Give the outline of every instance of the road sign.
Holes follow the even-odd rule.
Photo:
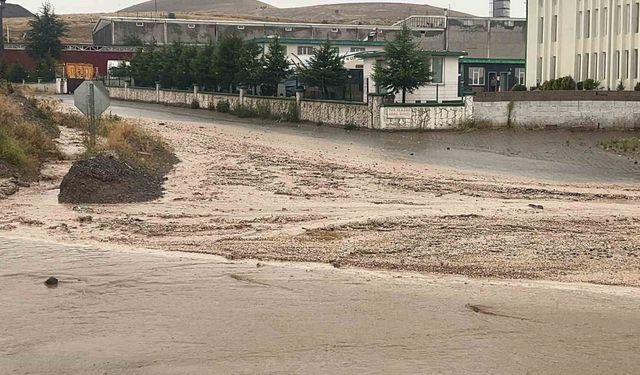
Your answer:
[[[110,107],[110,97],[109,92],[102,82],[96,81],[85,81],[75,90],[74,97],[74,104],[83,114],[89,118],[89,130],[90,140],[89,138],[90,147],[94,147],[96,143],[96,136],[97,130],[96,123],[96,119]]]
[[[85,116],[92,117],[98,117],[108,109],[110,105],[110,95],[108,90],[101,81],[85,81],[75,90],[74,97],[74,104]],[[94,100],[90,100],[92,96]]]

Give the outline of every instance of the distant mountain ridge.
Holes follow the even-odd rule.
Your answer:
[[[210,12],[214,15],[225,15],[255,19],[308,22],[349,23],[373,23],[387,24],[395,22],[413,15],[443,15],[447,13],[446,9],[429,5],[408,3],[392,3],[376,2],[333,4],[286,8],[278,8],[256,0],[185,0],[181,1],[169,0],[158,0],[157,7],[160,12]],[[151,12],[155,10],[155,4],[152,0],[121,10],[121,12]],[[473,16],[469,14],[449,9],[448,14],[452,16]]]
[[[5,19],[6,18],[10,18],[29,17],[33,17],[33,14],[22,6],[15,4],[9,4],[7,3],[3,14]]]

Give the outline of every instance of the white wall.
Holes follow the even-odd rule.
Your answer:
[[[535,86],[538,80],[542,83],[547,80],[569,75],[580,81],[590,78],[600,81],[603,89],[615,89],[620,81],[628,90],[632,90],[638,80],[638,65],[634,61],[635,50],[640,49],[640,33],[636,32],[636,24],[640,25],[640,11],[634,11],[636,0],[528,0],[527,79],[527,86]],[[626,50],[629,54],[628,73],[624,73],[620,65],[620,74],[616,69],[616,54],[619,50],[621,64],[624,65]],[[558,26],[557,41],[555,41],[553,30],[553,17],[558,15]],[[541,17],[544,17],[544,37],[541,44],[539,38]],[[590,12],[590,25],[588,39],[585,31],[586,14]],[[554,55],[556,59],[556,74],[554,75],[552,65]],[[620,18],[616,18],[616,9],[619,5],[621,10]],[[625,13],[629,28],[625,30]],[[606,63],[603,65],[603,53],[606,53]],[[587,67],[585,55],[589,55]],[[598,56],[594,65],[594,54]]]

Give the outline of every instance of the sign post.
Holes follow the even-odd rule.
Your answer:
[[[76,90],[74,94],[74,104],[89,120],[89,139],[90,147],[92,148],[96,145],[97,129],[97,118],[109,108],[110,104],[110,95],[108,90],[101,81],[84,81]]]

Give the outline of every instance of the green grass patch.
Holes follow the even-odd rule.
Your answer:
[[[614,139],[606,141],[601,144],[605,150],[614,151],[619,153],[634,154],[640,154],[640,138],[636,137],[626,138]]]

